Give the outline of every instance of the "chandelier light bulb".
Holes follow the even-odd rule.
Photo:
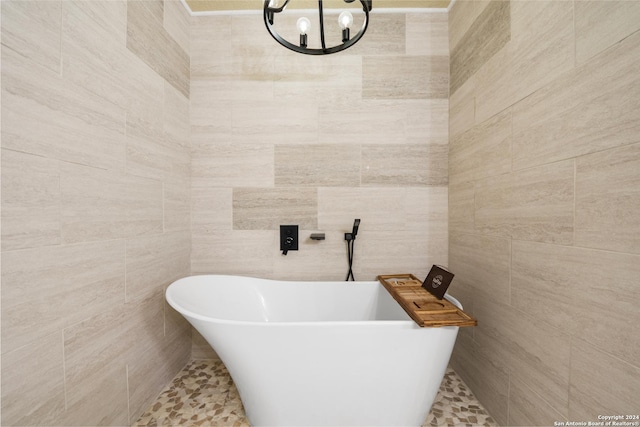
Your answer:
[[[343,30],[348,28],[352,25],[353,21],[353,15],[348,11],[345,11],[341,12],[338,18],[338,23],[339,21],[340,26]]]
[[[305,17],[300,17],[297,21],[296,25],[301,35],[306,35],[308,30],[310,29],[311,24],[309,19]]]

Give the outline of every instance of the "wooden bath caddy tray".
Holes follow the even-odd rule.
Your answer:
[[[424,327],[458,326],[458,327],[477,326],[477,320],[473,318],[446,299],[439,300],[425,289],[422,286],[422,282],[418,278],[411,274],[399,274],[397,275],[379,275],[377,278],[393,297],[419,326]]]

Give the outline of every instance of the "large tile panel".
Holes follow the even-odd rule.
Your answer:
[[[183,355],[187,361],[191,356],[192,336],[192,327],[185,317],[170,306],[163,294],[161,298],[164,304],[164,343],[170,345],[175,345],[177,352]],[[185,344],[173,344],[172,341],[181,341]],[[186,275],[190,274],[190,269],[188,269]],[[166,293],[166,288],[162,290]],[[180,366],[180,367],[184,366],[184,363]]]
[[[55,246],[17,251],[3,252],[2,260],[2,351],[7,352],[44,337],[67,326],[78,322],[98,312],[124,301],[125,252],[124,241],[111,241],[65,246]]]
[[[477,17],[475,5],[478,1],[470,0],[457,0],[456,2],[452,2],[450,9],[448,12],[448,28],[449,48],[451,52],[454,49],[462,39],[469,29]]]
[[[640,29],[640,2],[632,1],[581,0],[575,2],[576,59],[577,64],[582,64],[595,55]]]
[[[473,315],[478,321],[477,327],[474,327],[472,335],[474,343],[496,369],[507,375],[511,373],[514,343],[510,341],[510,334],[509,326],[500,320],[505,319],[512,320],[515,316],[513,308],[506,304],[491,299],[482,294],[474,289],[472,289],[469,295],[473,296]],[[465,282],[464,286],[468,286]]]
[[[275,171],[275,185],[279,187],[289,187],[347,186],[356,187],[360,185],[360,159],[361,151],[360,146],[353,144],[324,144],[320,145],[276,145],[274,155]]]
[[[137,325],[129,322],[128,314],[124,303],[114,304],[106,310],[101,311],[91,317],[64,330],[65,360],[65,382],[67,389],[67,422],[72,425],[82,424],[89,425],[122,425],[128,423],[127,356],[136,342],[136,336],[132,332]],[[158,322],[157,327],[162,328],[162,323]]]
[[[266,278],[273,277],[273,254],[279,254],[279,231],[273,230],[262,230],[216,231],[206,235],[193,235],[192,240],[191,274],[203,274],[208,273],[237,275],[240,271],[244,275]]]
[[[60,235],[60,178],[58,161],[42,157],[2,149],[2,250],[10,250],[59,244],[61,240]]]
[[[478,399],[484,405],[495,420],[501,425],[508,425],[509,389],[509,375],[497,368],[494,361],[490,360],[486,354],[470,339],[462,339],[458,337],[452,356],[452,366],[470,388]]]
[[[476,73],[477,94],[476,103],[476,122],[482,122],[528,96],[537,89],[552,81],[561,73],[574,67],[574,56],[573,1],[510,1],[511,27],[511,38],[507,44],[490,58]]]
[[[292,144],[315,144],[318,140],[318,106],[312,103],[303,103],[288,99],[264,103],[258,103],[251,101],[236,101],[231,104],[231,120],[234,142],[239,143],[252,143],[275,144],[287,143]]]
[[[234,47],[232,43],[229,43],[228,36],[232,30],[232,23],[233,17],[229,15],[217,15],[215,16],[201,16],[191,20],[190,35],[190,74],[192,82],[203,79],[212,80],[223,79],[227,82],[233,80],[234,73],[232,68]]]
[[[511,111],[507,110],[457,136],[451,138],[449,150],[449,174],[450,182],[454,183],[467,181],[505,173],[511,171],[511,134]]]
[[[206,185],[198,185],[195,181],[191,191],[191,231],[194,236],[202,236],[220,230],[232,230],[233,226],[233,213],[232,208],[233,192],[232,188],[218,188]]]
[[[377,55],[404,54],[406,50],[406,15],[399,13],[386,13],[384,14],[375,14],[375,25],[369,25],[366,35],[358,43],[347,50],[345,54],[362,56],[367,55]]]
[[[192,328],[192,359],[195,360],[209,359],[212,360],[219,360],[219,356],[215,352],[207,341],[199,334],[195,328]]]
[[[354,102],[362,99],[362,60],[360,56],[348,55],[301,55],[293,53],[282,58],[278,57],[274,62],[273,81],[249,81],[233,82],[233,98],[238,99],[249,96],[253,99],[270,96],[276,99],[288,99],[298,103],[305,103],[332,104],[342,102]]]
[[[124,111],[91,92],[60,77],[49,70],[30,63],[7,49],[2,49],[2,147],[10,149],[76,163],[117,170],[124,169],[125,131],[125,115]]]
[[[554,425],[555,422],[568,422],[567,418],[554,409],[545,399],[549,399],[551,396],[544,394],[540,395],[532,390],[527,383],[512,377],[509,384],[509,419],[507,425],[512,426],[520,426],[525,427],[537,425]]]
[[[166,345],[148,348],[134,363],[128,366],[128,376],[130,396],[130,426],[139,418],[167,384],[170,384],[175,374],[190,361],[191,342],[187,340],[191,337],[186,334],[167,341]],[[158,368],[162,368],[159,375]]]
[[[508,305],[499,303],[492,299],[484,298],[474,304],[474,314],[480,324],[474,334],[477,343],[496,364],[509,373],[511,378],[518,378],[524,382],[539,395],[544,395],[548,403],[560,413],[567,417],[570,359],[570,336],[558,328]]]
[[[142,117],[151,105],[154,109],[161,103],[163,79],[138,57],[126,48],[127,12],[127,0],[106,0],[102,1],[63,1],[62,63],[63,75],[65,79],[106,100],[137,117]]]
[[[466,33],[455,46],[451,53],[451,70],[450,93],[454,93],[473,75],[497,52],[504,47],[511,37],[511,2],[507,1],[496,0],[491,2],[475,20]]]
[[[168,232],[184,230],[190,230],[191,226],[191,203],[190,182],[186,181],[177,181],[173,182],[166,182],[163,186],[163,228],[164,232]]]
[[[189,274],[190,268],[190,237],[188,233],[182,232],[168,233],[155,236],[141,237],[127,240],[126,259],[127,274],[126,279],[126,295],[127,301],[143,299],[159,292],[175,280]]]
[[[163,128],[165,136],[172,144],[176,150],[184,152],[188,156],[191,148],[190,133],[190,100],[165,81],[164,85],[163,124]],[[186,166],[186,176],[189,172],[189,157],[187,157]]]
[[[403,145],[363,144],[362,149],[362,186],[395,186],[399,187],[408,186],[442,186],[448,184],[448,145],[442,144],[409,144]]]
[[[448,97],[449,61],[449,56],[364,56],[362,70],[362,99],[444,99]]]
[[[128,0],[127,5],[127,48],[132,51],[168,82],[187,97],[189,97],[190,63],[189,55],[183,49],[163,27],[164,10],[163,1],[155,0],[142,1]]]
[[[640,254],[640,183],[640,143],[629,146],[605,151],[584,156],[577,159],[576,186],[576,245]]]
[[[404,126],[406,142],[410,144],[442,144],[447,145],[449,141],[449,110],[449,99],[430,99],[428,100],[407,100],[400,103],[399,106],[405,114],[405,121]],[[388,142],[402,142],[394,140]]]
[[[400,231],[415,230],[416,235],[422,235],[437,231],[446,235],[447,223],[447,187],[420,187],[404,188],[382,187],[338,188],[323,187],[318,189],[318,228],[346,232],[350,231],[355,218],[361,218],[360,233],[366,233],[370,231]],[[386,203],[379,203],[382,199]]]
[[[514,241],[512,259],[512,302],[514,306],[569,333],[635,365],[640,365],[640,356],[637,351],[636,326],[640,320],[640,312],[635,303],[640,297],[640,290],[637,285],[640,274],[640,257],[636,255],[529,242]]]
[[[442,186],[438,187],[432,186],[430,187],[414,187],[406,188],[405,195],[404,205],[407,229],[416,230],[417,235],[428,234],[436,231],[447,240],[448,224],[448,186]]]
[[[162,292],[161,299],[164,304],[164,338],[162,342],[164,349],[171,349],[170,354],[161,361],[166,368],[163,373],[164,380],[162,385],[166,385],[168,381],[166,378],[180,369],[185,365],[188,360],[197,358],[192,356],[192,327],[185,317],[170,306]],[[153,396],[147,396],[148,399]]]
[[[449,56],[448,33],[448,17],[446,13],[408,13],[406,17],[406,55],[415,55]]]
[[[188,358],[185,339],[169,339],[164,336],[164,312],[165,306],[164,289],[160,288],[154,293],[149,295],[146,300],[138,301],[134,308],[127,313],[127,324],[135,327],[127,334],[135,339],[128,350],[127,359],[127,379],[129,402],[129,425],[141,414],[145,408],[171,379],[173,374],[183,366],[176,366],[176,362],[181,359],[182,363],[186,362]],[[146,330],[142,335],[140,330]]]
[[[449,240],[449,255],[451,259],[449,264],[450,270],[456,273],[456,280],[460,280],[471,286],[477,291],[489,296],[497,301],[504,302],[509,302],[509,273],[511,257],[511,243],[509,239],[481,235],[450,233]]]
[[[190,53],[190,28],[191,20],[190,15],[180,0],[164,0],[164,12],[163,21],[164,27],[172,38],[175,40],[186,53]]]
[[[126,128],[127,138],[126,161],[126,170],[128,174],[160,180],[171,172],[171,163],[174,156],[174,153],[166,143],[163,132],[162,113],[162,104],[155,106],[154,110],[148,114],[149,118],[135,118],[130,115],[127,116]]]
[[[196,182],[206,182],[213,187],[272,187],[274,183],[274,146],[269,144],[233,142],[222,142],[208,141],[194,144],[192,164],[192,179]]]
[[[296,53],[282,48],[265,30],[264,21],[253,16],[245,14],[237,14],[232,17],[230,39],[227,37],[224,43],[230,43],[234,53],[231,57],[232,71],[235,75],[234,79],[241,81],[255,81],[266,82],[277,77],[273,74],[276,61],[283,59],[280,55],[296,55]],[[295,29],[295,23],[297,19],[291,16],[289,20],[290,24],[283,26],[295,33],[294,40],[299,40],[299,34]],[[256,34],[261,35],[256,38]]]
[[[189,100],[190,109],[189,114],[189,119],[192,144],[194,145],[207,137],[217,137],[223,139],[217,136],[222,134],[227,141],[231,140],[232,128],[232,110],[229,106],[230,101],[234,100],[232,83],[226,81],[198,80],[193,79],[191,82],[192,93]],[[254,96],[258,91],[253,91]],[[227,91],[230,95],[226,96]]]
[[[172,365],[171,359],[185,353],[172,347],[172,341],[164,339],[164,305],[163,288],[144,298],[121,305],[117,305],[65,330],[65,379],[67,386],[68,417],[70,424],[113,425],[131,424],[130,417],[136,418],[141,411],[140,407],[149,402],[178,368]],[[145,367],[145,382],[136,376],[141,366]],[[124,402],[124,411],[113,408],[121,408]]]
[[[233,195],[233,222],[235,230],[279,230],[279,225],[288,224],[297,224],[300,228],[317,229],[317,188],[307,188],[285,187],[283,188],[234,188]]]
[[[475,123],[475,107],[476,99],[475,95],[476,87],[474,76],[470,76],[464,84],[454,93],[450,95],[449,102],[450,106],[449,123],[449,133],[452,138],[470,129]]]
[[[488,178],[476,182],[475,195],[475,226],[477,231],[523,240],[545,241],[561,244],[569,244],[573,243],[574,219],[574,160],[569,160]]]
[[[173,179],[186,180],[191,176],[191,149],[192,147],[190,129],[190,104],[189,100],[172,86],[165,82],[164,87],[164,101],[163,122],[164,140],[167,150],[170,154],[169,164],[170,168],[170,174],[163,176],[165,180]]]
[[[62,240],[67,243],[128,237],[162,232],[163,222],[163,199],[161,182],[145,178],[115,174],[98,169],[64,163],[61,167],[62,229]]]
[[[511,213],[513,226],[511,235],[513,239],[547,241],[559,244],[569,244],[573,243],[574,219],[574,179],[575,167],[573,161],[565,161],[512,173]]]
[[[640,378],[640,368],[624,362],[579,340],[572,340],[571,344],[572,350],[571,379],[569,413],[569,420],[581,419],[599,421],[598,415],[638,415],[638,378]],[[621,422],[626,420],[617,420]]]
[[[61,416],[65,409],[65,395],[63,361],[62,332],[56,332],[28,345],[2,355],[2,425],[13,425],[51,426],[59,424]]]
[[[419,277],[426,277],[433,264],[446,265],[448,252],[447,237],[443,230],[434,229],[429,233],[417,233],[412,230],[359,232],[355,246],[354,271],[357,280],[376,280],[377,275],[384,274],[396,274],[409,271]]]
[[[148,97],[141,97],[138,105],[127,113],[127,170],[129,174],[163,180],[178,178],[187,179],[190,174],[189,101],[178,91],[165,81],[153,86],[153,92],[147,91]]]
[[[561,76],[513,107],[513,166],[518,169],[578,156],[640,141],[640,75],[637,71],[640,64],[640,33],[636,33],[593,58],[585,64]]]
[[[334,104],[320,105],[318,109],[318,137],[320,143],[343,143],[360,144],[364,142],[371,144],[378,143],[382,144],[399,143],[404,143],[407,137],[406,122],[409,111],[413,105],[403,100],[373,100],[369,99],[357,102],[342,102]]]
[[[465,183],[472,186],[473,192],[467,195],[472,198],[466,202],[471,204],[472,214],[475,229],[480,232],[486,234],[504,237],[510,237],[512,233],[513,227],[512,200],[513,184],[513,174],[507,173],[486,178],[470,183]]]
[[[90,2],[79,1],[67,2],[63,2],[63,9],[62,13],[63,21],[63,30],[68,29],[70,21],[82,26],[83,30],[77,33],[79,35],[85,31],[90,34],[93,33],[101,33],[105,36],[103,41],[110,40],[113,45],[121,49],[125,47],[127,32],[127,5],[126,0],[95,0]],[[102,52],[93,52],[97,55],[102,55]],[[75,14],[74,18],[70,17]]]
[[[454,233],[471,233],[475,231],[475,208],[474,204],[475,196],[475,183],[471,181],[466,182],[451,184],[449,186],[448,214],[449,228]]]
[[[402,188],[368,187],[352,188],[324,187],[318,189],[318,228],[329,230],[351,231],[354,218],[360,218],[362,221],[360,230],[364,233],[368,230],[397,230],[405,228],[407,221],[406,215],[407,197],[407,189]],[[386,203],[379,203],[383,199]]]
[[[3,54],[7,48],[19,53],[20,56],[27,58],[57,73],[60,73],[60,61],[61,51],[60,47],[61,31],[61,1],[26,1],[14,0],[12,1],[3,1],[1,5],[2,25],[2,36]]]

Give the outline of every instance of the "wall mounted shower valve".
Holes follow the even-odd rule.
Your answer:
[[[298,250],[298,225],[280,225],[280,249],[283,255],[287,255],[288,251],[293,250]]]

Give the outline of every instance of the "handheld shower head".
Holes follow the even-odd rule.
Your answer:
[[[355,239],[357,234],[361,219],[355,219],[352,231],[352,238]]]

